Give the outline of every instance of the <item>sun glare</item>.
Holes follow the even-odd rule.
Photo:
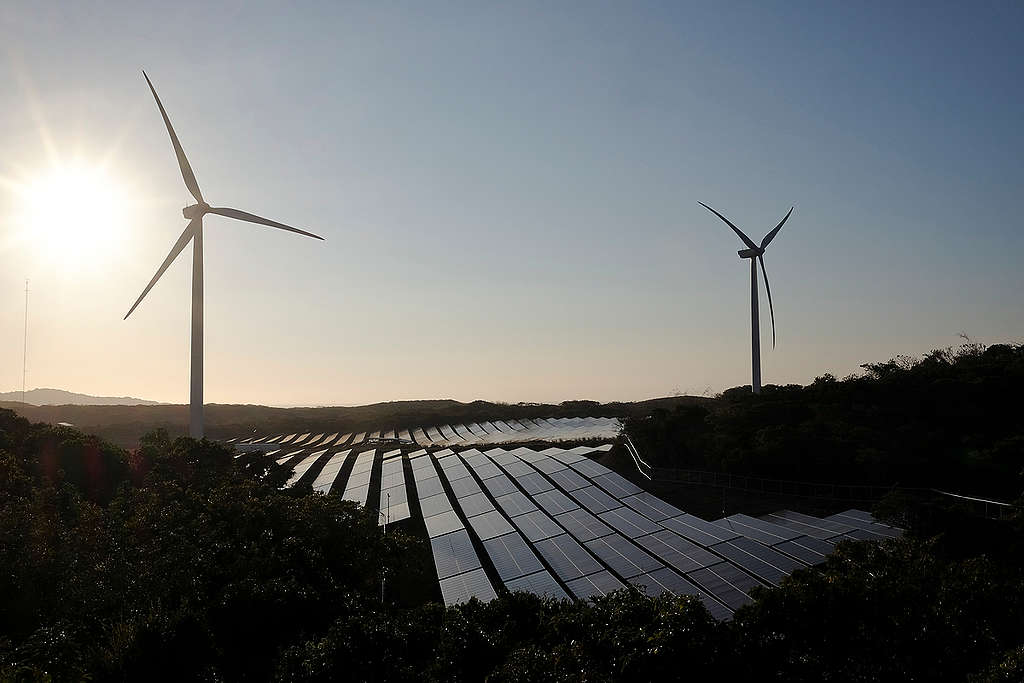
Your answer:
[[[109,258],[119,247],[118,243],[123,236],[123,219],[126,197],[118,184],[104,169],[83,163],[67,163],[55,167],[23,183],[20,189],[21,209],[16,219],[23,242],[42,261],[57,264],[70,270],[85,270],[97,265],[109,265]]]

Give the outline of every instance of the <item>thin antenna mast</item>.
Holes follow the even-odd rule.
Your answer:
[[[23,348],[23,372],[22,395],[22,403],[25,404],[26,375],[27,363],[27,333],[28,311],[29,279],[26,279],[25,292],[25,308],[24,325]]]

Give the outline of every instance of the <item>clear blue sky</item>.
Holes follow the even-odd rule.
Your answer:
[[[20,387],[23,279],[33,279],[28,385],[187,402],[190,251],[185,253],[126,323],[121,319],[185,225],[179,210],[189,200],[140,68],[152,76],[208,198],[324,234],[326,244],[212,217],[206,222],[207,401],[337,405],[428,396],[496,400],[637,399],[680,392],[699,393],[749,383],[749,281],[736,236],[695,202],[709,202],[758,240],[795,203],[794,215],[765,256],[776,305],[779,348],[763,352],[765,382],[805,382],[826,371],[844,376],[864,362],[955,344],[961,330],[982,342],[1021,341],[1024,321],[1020,195],[1024,182],[1023,6],[1019,3],[333,3],[65,3],[13,2],[1,7],[0,178],[0,389]],[[25,233],[20,187],[70,159],[86,165],[102,163],[118,198],[102,247],[75,247],[41,230]],[[770,347],[767,306],[762,293],[763,343]]]

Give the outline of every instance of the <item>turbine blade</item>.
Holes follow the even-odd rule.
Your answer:
[[[174,148],[185,185],[198,203],[204,201],[196,179],[166,112],[156,92],[154,87],[147,74],[143,71],[144,76],[155,99],[165,124]]]
[[[168,255],[155,274],[124,318],[126,320],[136,308],[175,259],[187,245],[194,235],[196,226],[201,220],[201,218],[196,218],[189,222],[184,231],[170,251]]]
[[[775,237],[789,218],[795,207],[791,207],[789,211],[776,227],[763,238],[761,245],[761,250],[765,249]]]
[[[702,202],[697,202],[702,206],[716,215],[730,227],[750,249],[759,250],[756,244],[732,223],[721,214],[714,209]]]
[[[309,232],[298,229],[287,225],[236,209],[221,207],[211,207],[207,212],[239,220],[263,225],[289,231],[320,240],[324,240],[324,238]]]
[[[773,349],[775,348],[776,342],[775,324],[772,298],[768,279],[763,260],[763,256],[759,255],[758,259],[765,282],[765,286],[769,303],[769,307],[772,326],[772,333]]]

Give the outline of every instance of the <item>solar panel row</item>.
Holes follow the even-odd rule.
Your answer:
[[[525,448],[462,449],[458,455],[446,447],[432,456],[422,450],[409,455],[416,491],[432,547],[446,603],[470,598],[469,590],[482,599],[493,597],[494,588],[473,543],[475,537],[506,588],[531,590],[540,594],[586,598],[623,586],[624,580],[651,593],[697,594],[719,619],[750,600],[750,592],[756,585],[775,585],[795,569],[822,562],[839,539],[882,539],[899,535],[900,530],[876,522],[870,515],[853,509],[823,519],[785,510],[758,518],[737,514],[712,522],[688,515],[585,455],[596,450],[585,446],[567,450],[553,447],[541,451]],[[290,483],[296,482],[314,465],[322,463],[312,486],[326,493],[349,459],[350,451],[339,452],[322,461],[326,448],[312,453],[308,447],[330,443],[336,435],[309,438],[309,433],[272,439],[306,446],[278,458],[294,467]],[[390,502],[391,522],[409,516],[402,451],[384,452],[381,464],[380,509],[385,513]],[[461,441],[491,434],[520,432],[544,426],[543,420],[445,425],[436,433],[449,441]],[[373,450],[356,454],[343,496],[365,504],[374,463]],[[434,463],[435,458],[462,515],[458,515]]]

